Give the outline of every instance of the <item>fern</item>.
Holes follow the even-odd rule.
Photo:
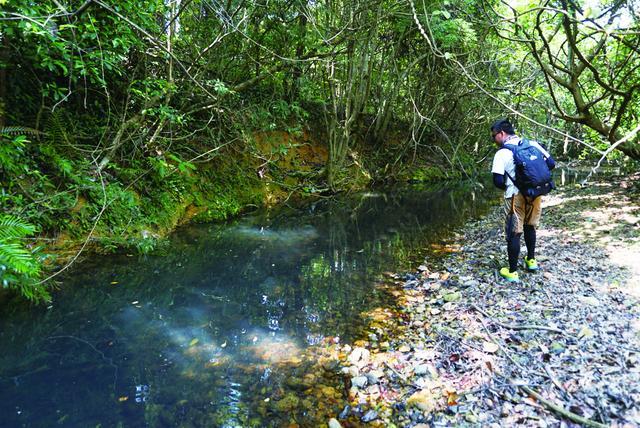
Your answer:
[[[49,295],[45,287],[35,281],[40,275],[41,265],[34,252],[25,247],[21,239],[35,232],[35,227],[14,216],[3,214],[0,218],[0,281],[3,287],[16,290],[23,296],[29,300],[35,301],[48,300]]]
[[[4,267],[16,273],[29,276],[38,270],[31,252],[18,243],[8,243],[0,241],[0,267]]]
[[[31,234],[35,232],[35,228],[33,225],[25,223],[16,217],[6,215],[0,218],[0,241],[9,240],[18,238],[22,238]]]
[[[47,132],[48,141],[55,146],[64,145],[70,145],[74,142],[70,138],[69,130],[73,130],[76,128],[74,123],[68,115],[60,111],[55,111],[46,120],[45,128]]]
[[[36,129],[27,127],[19,126],[5,126],[0,128],[0,134],[11,136],[24,135],[41,136],[46,134]]]

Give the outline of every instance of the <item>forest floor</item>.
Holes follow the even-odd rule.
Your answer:
[[[365,339],[340,348],[342,372],[347,380],[349,405],[328,424],[334,427],[359,425],[364,422],[379,426],[576,426],[640,426],[640,173],[630,177],[609,179],[583,187],[565,188],[544,198],[542,223],[538,232],[537,258],[542,270],[535,273],[520,272],[520,284],[506,283],[496,271],[507,262],[499,209],[486,218],[469,223],[443,248],[450,253],[438,259],[427,259],[414,274],[388,274],[403,308],[399,315],[380,310],[369,313],[370,328]]]

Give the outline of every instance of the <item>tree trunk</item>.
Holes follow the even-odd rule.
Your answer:
[[[7,77],[8,59],[9,45],[8,40],[6,34],[2,38],[2,43],[0,46],[0,128],[3,128],[6,124],[6,120],[7,92]]]
[[[624,143],[618,146],[618,150],[619,150],[632,159],[636,160],[640,160],[640,140],[637,136],[631,140]],[[623,137],[622,135],[616,135],[615,141],[617,141]],[[616,142],[612,141],[612,144]]]
[[[298,43],[296,47],[296,58],[298,61],[294,66],[291,75],[289,97],[291,102],[295,101],[299,99],[300,79],[302,75],[301,61],[303,57],[305,45],[305,40],[307,21],[307,16],[301,12],[298,19],[298,26],[300,33],[298,36]]]

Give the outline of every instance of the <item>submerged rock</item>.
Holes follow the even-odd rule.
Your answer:
[[[290,393],[286,395],[283,399],[280,400],[275,403],[275,409],[280,412],[290,412],[297,408],[299,404],[300,400],[296,395]]]
[[[305,380],[307,379],[302,379],[295,377],[290,377],[286,379],[285,384],[290,388],[296,390],[304,390],[313,385]]]

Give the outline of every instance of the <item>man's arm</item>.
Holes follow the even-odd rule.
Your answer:
[[[505,165],[508,159],[512,157],[512,152],[508,149],[500,149],[495,153],[491,172],[492,172],[493,180],[494,185],[499,189],[506,190],[507,186],[506,171]]]
[[[496,187],[503,190],[506,190],[506,179],[504,174],[493,173],[493,182]]]

